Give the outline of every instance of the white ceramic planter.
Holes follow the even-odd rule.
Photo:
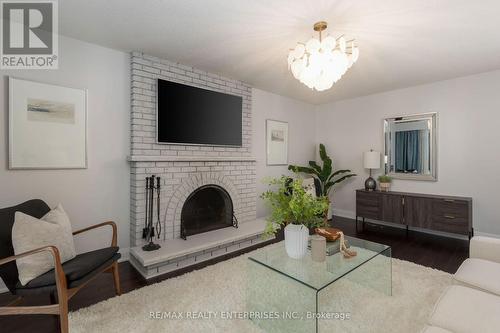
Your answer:
[[[308,247],[309,229],[303,225],[288,224],[284,229],[285,239],[285,248],[288,256],[295,259],[299,259],[305,256],[307,252]]]

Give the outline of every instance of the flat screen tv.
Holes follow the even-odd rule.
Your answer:
[[[158,79],[157,86],[157,143],[205,145],[242,147],[242,97],[222,93]]]

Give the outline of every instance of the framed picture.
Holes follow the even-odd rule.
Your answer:
[[[56,169],[87,168],[87,90],[70,88],[30,81],[9,77],[9,169]]]
[[[288,123],[286,122],[268,119],[266,121],[266,131],[267,153],[267,165],[288,165]]]

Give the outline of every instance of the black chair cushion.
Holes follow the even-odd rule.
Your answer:
[[[14,221],[15,212],[19,211],[39,219],[50,211],[50,207],[43,201],[39,199],[33,199],[35,200],[30,200],[16,206],[0,209],[0,258],[5,258],[14,255],[14,250],[12,244],[12,229]],[[11,292],[13,290],[19,281],[16,263],[17,262],[13,261],[0,266],[0,276],[3,280]]]
[[[79,254],[74,258],[66,262],[62,266],[67,280],[68,288],[72,288],[77,286],[86,281],[91,277],[99,272],[101,268],[111,265],[112,262],[117,260],[122,256],[118,253],[119,247],[110,247]],[[32,280],[23,287],[19,281],[16,285],[16,294],[24,294],[23,291],[27,291],[35,289],[41,289],[40,291],[54,290],[56,285],[55,278],[55,271],[53,269]]]

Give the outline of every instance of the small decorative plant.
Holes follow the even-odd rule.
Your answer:
[[[389,191],[392,180],[392,179],[390,176],[386,175],[380,175],[378,178],[378,180],[380,184],[381,191],[389,192],[387,191]]]
[[[378,177],[378,181],[381,183],[390,183],[392,182],[392,178],[390,176],[386,175],[381,175]]]
[[[271,209],[271,215],[269,216],[265,231],[265,235],[269,236],[275,233],[281,226],[285,226],[289,224],[300,225],[310,228],[321,226],[323,223],[322,213],[328,208],[328,202],[326,197],[315,197],[307,191],[311,189],[304,188],[302,179],[292,179],[284,176],[266,181],[271,188],[260,196]]]

